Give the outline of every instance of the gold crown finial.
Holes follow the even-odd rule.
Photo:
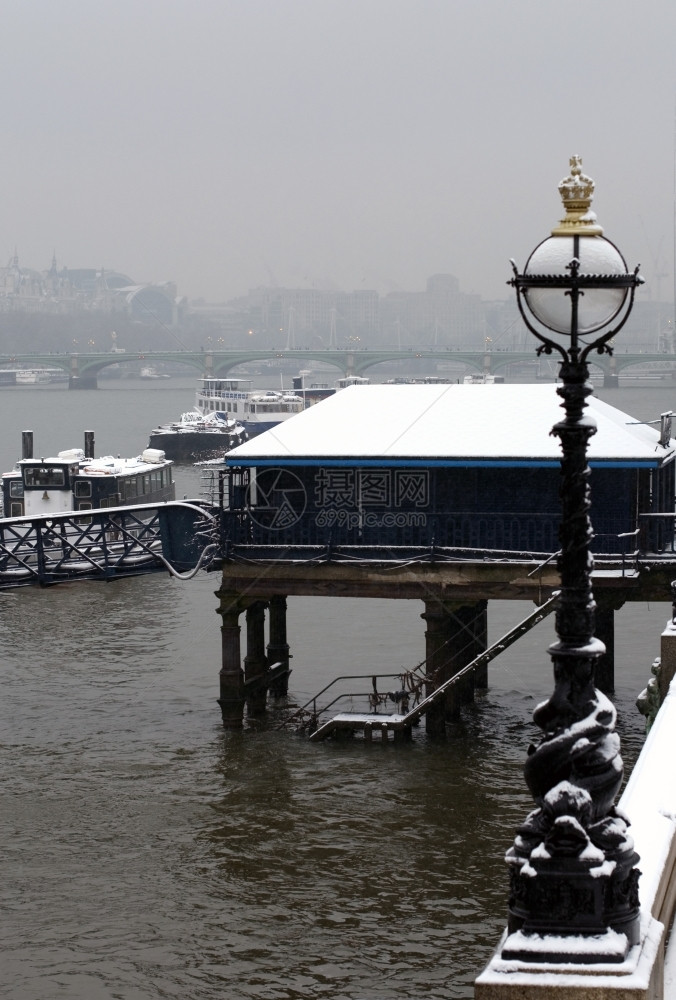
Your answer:
[[[566,215],[552,231],[552,235],[578,235],[591,236],[602,235],[603,229],[598,223],[594,212],[590,210],[594,192],[594,181],[582,172],[582,160],[580,156],[572,155],[569,162],[571,170],[569,175],[560,182],[558,189],[561,195]]]

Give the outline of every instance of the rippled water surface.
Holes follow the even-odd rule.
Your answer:
[[[429,742],[422,726],[410,744],[311,743],[271,725],[235,735],[223,733],[216,699],[220,649],[215,576],[203,574],[186,584],[163,575],[105,584],[70,584],[44,591],[30,588],[1,593],[0,806],[0,927],[3,942],[0,995],[12,1000],[210,998],[471,998],[473,980],[489,957],[505,922],[507,882],[503,854],[531,803],[521,776],[526,746],[536,734],[530,712],[551,691],[551,668],[545,651],[554,629],[550,618],[490,666],[490,693],[467,710],[444,744]],[[420,602],[324,599],[289,599],[289,639],[294,656],[290,695],[300,702],[338,673],[410,668],[425,655]],[[5,469],[19,454],[21,429],[33,427],[37,453],[78,445],[84,428],[95,429],[100,451],[139,452],[155,422],[175,417],[192,403],[192,381],[169,385],[122,384],[90,393],[34,389],[0,390],[6,427],[1,449]],[[640,745],[644,725],[632,702],[646,682],[670,605],[627,605],[617,616],[617,698],[625,759],[631,762]],[[620,390],[604,397],[644,420],[671,406],[673,392]],[[495,639],[531,610],[526,603],[492,602],[489,610],[490,636]],[[199,485],[195,470],[179,470],[179,492],[195,495]]]

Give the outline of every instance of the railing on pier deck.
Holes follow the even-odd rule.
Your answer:
[[[0,589],[36,584],[46,586],[73,580],[108,580],[162,571],[181,576],[192,575],[219,551],[218,522],[212,507],[197,500],[57,513],[49,516],[0,519]]]
[[[410,546],[334,545],[330,540],[324,545],[286,545],[233,543],[232,538],[226,534],[223,540],[221,562],[261,563],[318,565],[330,563],[351,564],[386,564],[402,566],[416,564],[489,563],[538,564],[539,569],[556,559],[556,552],[520,551],[500,549],[439,546],[433,543],[428,546]],[[594,563],[597,574],[603,573],[621,578],[635,578],[640,568],[640,563],[651,559],[636,548],[622,545],[619,540],[636,535],[632,532],[618,536],[618,551],[594,555]]]
[[[307,543],[301,534],[283,539],[276,537],[287,533],[262,529],[249,509],[232,509],[230,485],[222,470],[208,470],[207,499],[58,513],[51,516],[0,519],[0,589],[29,584],[52,584],[70,579],[105,579],[173,569],[177,573],[193,570],[206,546],[210,549],[199,565],[208,561],[211,570],[228,563],[266,563],[306,565],[334,564],[355,565],[394,565],[521,562],[545,565],[556,557],[549,551],[438,545],[433,536],[427,544],[348,544],[343,538],[336,542],[333,530],[326,530],[324,542]],[[660,525],[676,520],[675,513],[640,513],[638,517],[653,526],[650,535],[662,538],[663,548],[646,552],[640,544],[646,532],[640,528],[615,535],[596,535],[599,550],[594,553],[596,574],[631,579],[639,575],[642,566],[674,558],[673,529],[661,530]]]
[[[672,554],[676,553],[676,532],[673,527],[676,525],[676,512],[669,513],[639,513],[639,518],[652,525],[652,534],[655,541],[655,548],[658,553],[665,553]]]

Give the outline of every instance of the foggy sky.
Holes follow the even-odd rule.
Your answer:
[[[596,182],[595,210],[608,238],[618,244],[631,268],[639,261],[648,284],[643,296],[673,297],[676,4],[671,0],[590,0],[580,5],[546,0],[85,0],[6,0],[0,48],[3,198],[0,213],[0,265],[17,252],[22,265],[46,269],[55,251],[59,266],[120,269],[140,281],[176,280],[181,295],[220,303],[259,285],[417,290],[432,273],[455,273],[462,291],[505,299],[510,256],[520,265],[562,215],[557,186],[575,153]]]

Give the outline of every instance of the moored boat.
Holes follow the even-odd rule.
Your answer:
[[[366,377],[349,374],[338,379],[335,386],[339,389],[342,389],[357,385],[366,385],[370,384],[370,379]]]
[[[302,398],[305,409],[333,395],[337,390],[326,382],[307,382],[304,370],[301,370],[298,376],[292,378],[294,392]]]
[[[272,428],[304,409],[302,397],[292,390],[253,390],[244,387],[250,385],[251,379],[226,378],[211,376],[206,376],[199,379],[196,397],[196,410],[204,416],[220,412],[229,418],[241,422],[248,436],[252,437]]]
[[[285,391],[265,390],[248,394],[248,399],[244,401],[245,409],[243,422],[249,436],[251,437],[273,428],[295,414],[300,412],[305,408],[302,397],[291,391]]]
[[[55,382],[68,381],[68,374],[63,369],[57,368],[36,368],[32,369],[16,369],[14,383],[20,385],[50,384]]]
[[[184,413],[179,420],[159,426],[150,432],[149,446],[161,448],[174,461],[194,461],[218,458],[248,439],[269,429],[304,409],[303,397],[291,391],[250,390],[251,379],[228,378],[205,376],[198,380],[194,410]]]
[[[32,457],[32,432],[24,432],[24,457],[18,461],[14,469],[2,475],[1,484],[4,517],[40,516],[59,512],[78,511],[167,502],[176,498],[172,472],[173,464],[161,450],[148,448],[139,456],[125,459],[111,456],[94,459],[94,434],[85,432],[85,448],[61,451],[54,457],[36,459]]]
[[[463,384],[498,384],[504,382],[504,378],[505,377],[491,374],[475,372],[465,375],[463,379]]]
[[[190,462],[218,457],[247,440],[248,435],[241,423],[218,411],[205,416],[194,410],[182,414],[179,420],[159,426],[151,431],[149,439],[149,447],[163,450],[167,457],[177,462]]]

